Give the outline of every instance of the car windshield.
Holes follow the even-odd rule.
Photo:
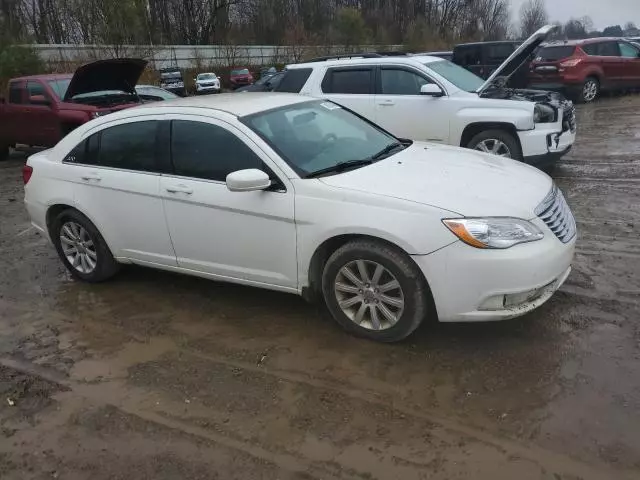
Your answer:
[[[85,93],[76,95],[71,98],[76,99],[91,98],[98,97],[106,96],[121,95],[131,95],[131,93],[120,90],[102,90],[100,91],[89,92]]]
[[[573,54],[575,50],[575,46],[557,46],[553,47],[544,47],[540,49],[536,54],[536,61],[554,61],[562,59],[569,57]]]
[[[312,176],[316,173],[348,162],[361,161],[374,161],[372,158],[388,147],[399,143],[396,138],[334,103],[325,101],[317,101],[293,105],[244,117],[242,121],[259,135],[277,151],[296,173],[303,177]]]
[[[249,74],[249,70],[245,68],[246,69],[239,69],[233,70],[231,71],[231,75],[247,75]]]
[[[446,60],[430,62],[425,64],[427,68],[431,69],[462,90],[470,92],[474,92],[480,88],[483,84],[484,80],[466,69]]]
[[[54,80],[47,81],[51,88],[57,96],[60,99],[64,98],[70,83],[71,79],[58,79]]]
[[[199,74],[197,77],[198,80],[214,80],[217,78],[215,74],[211,73],[206,73],[202,74]]]
[[[151,96],[161,98],[165,100],[169,100],[179,98],[178,96],[168,91],[161,88],[153,87],[136,87],[137,93],[141,96]]]
[[[167,73],[162,73],[161,75],[161,79],[166,80],[180,80],[182,77],[180,72],[171,72]]]

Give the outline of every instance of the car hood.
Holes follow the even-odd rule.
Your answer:
[[[472,150],[419,142],[415,142],[412,146],[392,156],[368,166],[340,174],[318,178],[324,183],[333,187],[366,192],[432,206],[463,216],[508,216],[529,219],[536,217],[534,211],[552,188],[552,180],[548,175],[526,164]]]
[[[102,60],[81,66],[75,72],[71,80],[68,88],[65,94],[64,101],[68,101],[77,95],[106,90],[119,90],[130,93],[135,93],[135,87],[147,64],[146,60],[138,59],[110,59],[108,60]]]
[[[546,25],[537,31],[517,48],[493,73],[476,91],[478,94],[482,94],[498,77],[510,78],[546,39],[551,32],[558,27],[554,25]]]

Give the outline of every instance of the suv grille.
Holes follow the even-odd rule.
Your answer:
[[[567,243],[576,236],[577,230],[575,220],[571,211],[561,191],[554,185],[550,192],[536,209],[535,213],[563,243]]]
[[[563,112],[563,124],[562,122],[563,129],[563,133],[569,130],[573,133],[577,132],[576,131],[576,121],[575,108],[572,103],[566,102],[570,104],[564,107]]]

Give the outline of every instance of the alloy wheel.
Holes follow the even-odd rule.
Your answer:
[[[585,84],[583,88],[583,96],[584,100],[588,102],[593,101],[596,97],[598,93],[598,83],[594,80],[588,80]]]
[[[89,274],[93,272],[97,265],[97,251],[94,243],[86,229],[81,225],[72,221],[68,221],[63,224],[60,230],[60,238],[62,250],[65,257],[71,266],[80,273],[85,274]]]
[[[404,293],[400,284],[394,275],[386,268],[377,262],[366,260],[355,260],[342,267],[339,271],[334,282],[334,289],[338,305],[346,316],[352,321],[365,329],[378,331],[385,330],[394,326],[402,316],[405,305]]]
[[[483,140],[475,146],[475,149],[487,153],[503,157],[511,158],[511,152],[509,148],[505,143],[500,140],[496,139],[486,139]]]

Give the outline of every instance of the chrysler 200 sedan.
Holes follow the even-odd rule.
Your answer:
[[[120,265],[129,263],[302,295],[324,301],[335,320],[348,331],[375,340],[389,342],[406,338],[427,318],[447,322],[509,319],[527,313],[548,300],[569,275],[576,237],[575,220],[562,194],[547,175],[522,163],[476,151],[399,139],[335,103],[288,94],[255,94],[183,99],[142,106],[98,118],[76,129],[54,148],[31,156],[24,169],[25,201],[34,226],[51,239],[63,263],[74,277],[89,282],[101,282],[115,275]]]

